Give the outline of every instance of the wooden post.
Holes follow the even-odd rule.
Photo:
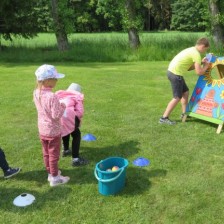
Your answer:
[[[218,134],[220,134],[221,131],[223,126],[223,122],[222,124],[219,124],[216,132]]]
[[[185,114],[182,119],[182,122],[185,122],[187,118],[187,114]]]

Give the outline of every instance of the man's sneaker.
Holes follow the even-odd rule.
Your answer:
[[[9,178],[19,173],[21,169],[19,168],[10,168],[6,171],[4,171],[4,178]]]
[[[173,125],[177,123],[175,121],[171,121],[168,117],[165,118],[161,117],[159,121],[160,124],[166,124]]]
[[[50,182],[52,179],[52,175],[50,174],[48,174],[48,181]],[[58,171],[58,175],[61,175],[61,171],[59,169]]]
[[[81,158],[77,158],[79,159],[75,161],[73,158],[72,165],[73,166],[81,166],[86,165],[90,162],[89,161],[85,159],[80,157]]]
[[[62,157],[65,157],[71,155],[71,150],[70,149],[68,150],[63,150],[62,153]]]
[[[65,184],[71,179],[67,176],[63,176],[59,175],[56,177],[52,177],[51,181],[50,182],[50,186],[53,187],[64,184]]]

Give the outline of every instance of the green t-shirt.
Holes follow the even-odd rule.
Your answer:
[[[189,70],[190,67],[196,62],[200,64],[201,64],[201,56],[199,52],[196,48],[197,47],[191,47],[182,51],[175,56],[170,63],[168,69],[171,72],[177,75],[183,76],[184,73]]]

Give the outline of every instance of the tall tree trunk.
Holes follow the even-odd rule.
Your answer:
[[[69,49],[68,38],[67,39],[67,34],[65,30],[65,27],[62,20],[60,18],[58,11],[58,0],[51,0],[52,10],[52,15],[54,23],[55,35],[56,35],[57,43],[59,51],[65,51]]]
[[[147,30],[150,31],[151,29],[151,9],[148,9],[147,12]]]
[[[138,33],[138,30],[134,27],[129,27],[128,31],[129,43],[131,48],[136,49],[140,46],[140,41]],[[125,6],[127,10],[128,18],[129,22],[135,21],[136,17],[136,12],[134,2],[133,0],[126,0],[126,2]]]
[[[133,49],[137,49],[140,45],[140,41],[138,33],[136,29],[134,28],[130,28],[128,31],[129,43],[131,48]]]
[[[213,39],[217,47],[224,44],[224,31],[223,27],[220,23],[216,22],[215,21],[214,23],[215,19],[212,19],[216,17],[220,14],[219,5],[218,7],[218,2],[213,0],[210,0],[209,2],[209,6],[212,17],[211,26],[212,24],[212,28]]]

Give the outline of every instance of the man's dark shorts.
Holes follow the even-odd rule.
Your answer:
[[[169,71],[167,71],[167,75],[169,80],[170,80],[172,88],[173,93],[173,97],[176,98],[177,98],[181,99],[183,94],[184,93],[188,91],[189,91],[189,89],[185,82],[184,78],[183,77],[183,76],[176,75]]]

